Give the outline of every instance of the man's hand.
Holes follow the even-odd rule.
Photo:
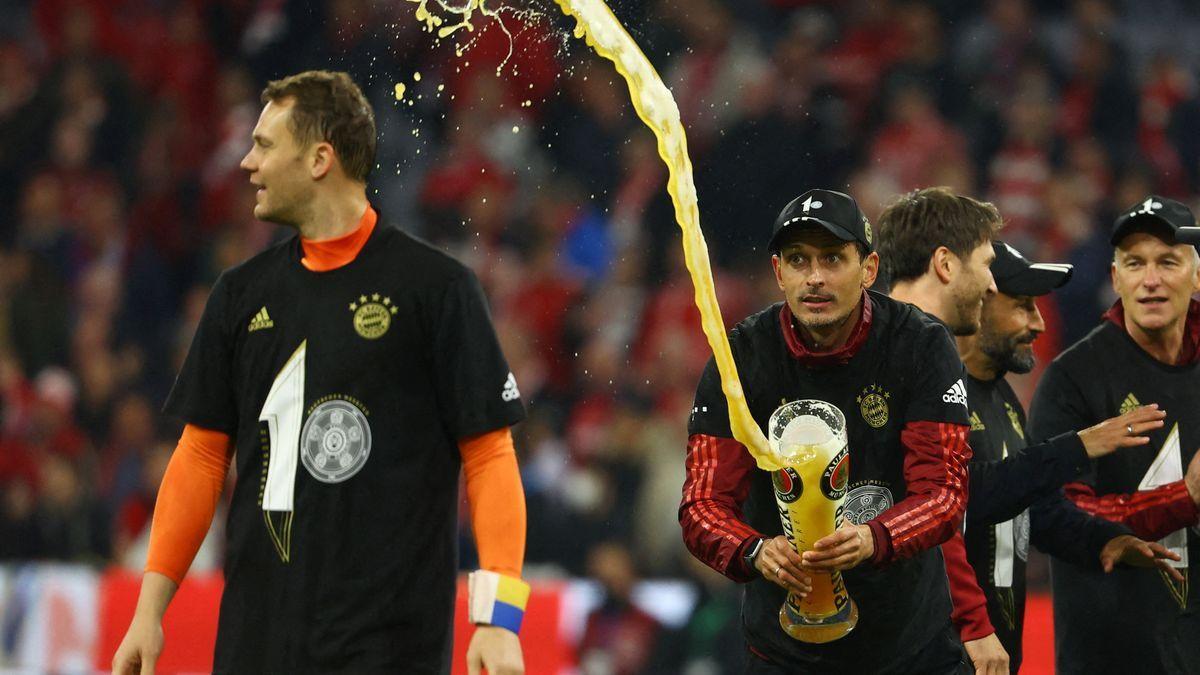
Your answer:
[[[763,577],[801,598],[806,597],[812,589],[812,580],[802,569],[802,559],[783,534],[772,539],[766,540],[754,560],[754,564]]]
[[[1008,675],[1010,671],[1009,662],[1009,656],[1001,644],[996,634],[993,633],[983,638],[965,642],[964,646],[974,666],[976,675]]]
[[[1107,542],[1100,554],[1100,562],[1105,572],[1110,573],[1118,562],[1139,567],[1157,567],[1179,582],[1183,582],[1184,578],[1179,571],[1167,562],[1181,560],[1180,556],[1156,542],[1148,542],[1131,535],[1121,535]]]
[[[113,657],[112,668],[113,675],[153,675],[157,661],[162,651],[164,643],[164,636],[161,624],[147,617],[135,617]]]
[[[113,657],[112,670],[115,675],[152,675],[164,646],[164,636],[162,626],[162,619],[178,585],[169,578],[157,572],[146,572],[143,576],[142,584],[133,618],[125,636]]]
[[[1187,490],[1195,503],[1200,507],[1200,451],[1197,451],[1193,456],[1189,464],[1184,478]]]
[[[1107,455],[1121,448],[1140,446],[1149,443],[1149,437],[1140,434],[1163,427],[1166,415],[1165,411],[1159,410],[1157,403],[1137,408],[1117,417],[1111,418],[1077,433],[1083,443],[1088,457],[1094,459]]]
[[[508,629],[489,625],[477,625],[467,650],[467,663],[469,675],[479,675],[485,670],[490,675],[523,675],[524,669],[522,649],[518,636]]]
[[[802,557],[804,566],[809,569],[822,571],[845,570],[855,567],[873,555],[875,548],[872,530],[866,525],[855,525],[843,520],[842,525],[834,532],[814,543],[813,549],[805,552]]]

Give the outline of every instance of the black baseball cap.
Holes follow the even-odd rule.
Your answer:
[[[1169,230],[1179,243],[1185,243],[1180,236],[1180,228],[1195,228],[1196,220],[1190,209],[1180,202],[1156,195],[1150,195],[1144,200],[1128,208],[1116,219],[1110,242],[1114,247],[1127,235],[1140,225],[1157,224],[1164,226]],[[1195,239],[1186,243],[1195,243]]]
[[[1047,263],[1032,263],[1013,247],[1005,242],[997,240],[992,244],[996,256],[990,267],[998,292],[1013,296],[1042,296],[1067,283],[1073,274],[1073,266],[1069,264]]]
[[[781,233],[790,227],[808,223],[819,225],[844,241],[856,241],[865,246],[867,251],[873,251],[873,234],[868,220],[853,198],[846,194],[832,190],[812,189],[802,194],[785,206],[775,221],[768,249],[770,253],[777,253]]]

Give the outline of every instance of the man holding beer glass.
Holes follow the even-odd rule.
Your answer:
[[[733,439],[718,371],[711,361],[699,383],[691,421],[680,522],[690,552],[734,581],[747,582],[743,603],[743,629],[751,652],[747,673],[815,672],[930,673],[969,672],[953,625],[945,566],[937,546],[951,536],[964,518],[968,426],[963,366],[947,331],[918,310],[868,290],[879,271],[870,225],[852,198],[834,191],[810,190],[787,205],[776,221],[768,247],[783,300],[746,319],[731,332],[731,346],[751,412],[785,458],[777,472],[760,471],[746,448]],[[841,522],[809,523],[803,500],[821,494],[841,506],[829,511]],[[823,586],[836,604],[819,617],[805,612],[805,599]],[[791,466],[825,443],[833,450],[827,461],[822,454],[812,476]],[[806,634],[806,623],[839,629]]]

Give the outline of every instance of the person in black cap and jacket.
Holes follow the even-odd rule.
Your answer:
[[[1157,402],[1166,414],[1163,426],[1143,432],[1150,444],[1092,460],[1080,480],[1065,487],[1067,496],[1085,510],[1125,524],[1139,537],[1158,540],[1178,556],[1173,572],[1122,568],[1109,575],[1062,560],[1052,559],[1057,672],[1062,673],[1200,673],[1200,541],[1197,529],[1200,495],[1200,367],[1200,304],[1190,297],[1200,289],[1200,257],[1191,245],[1195,218],[1184,204],[1152,194],[1117,217],[1111,241],[1115,248],[1111,280],[1119,299],[1091,333],[1057,357],[1044,373],[1031,406],[1030,435],[1045,439],[1071,429],[1083,428],[1148,401]],[[1030,512],[1035,523],[1041,511],[1041,503]]]
[[[1121,449],[1145,445],[1149,439],[1143,433],[1161,427],[1164,414],[1154,406],[1139,407],[1077,433],[1065,432],[1046,442],[1028,444],[1024,409],[1005,377],[1006,373],[1029,373],[1035,364],[1032,343],[1046,328],[1035,300],[1070,280],[1071,265],[1032,263],[1008,244],[998,241],[992,243],[995,258],[990,267],[998,292],[984,300],[978,333],[956,338],[966,370],[973,457],[970,464],[970,485],[965,534],[967,557],[986,598],[989,617],[1008,656],[1010,672],[1017,673],[1022,661],[1021,642],[1025,601],[1025,566],[1029,543],[1046,552],[1091,569],[1110,569],[1118,562],[1163,566],[1170,555],[1161,545],[1137,539],[1126,526],[1091,516],[1061,496],[1060,487],[1079,476],[1090,460]],[[1031,526],[1028,508],[1043,498],[1038,518]]]
[[[970,672],[953,624],[945,567],[938,545],[952,536],[962,522],[965,503],[968,419],[962,380],[965,372],[947,330],[919,310],[870,290],[879,267],[871,225],[850,196],[829,190],[810,190],[788,204],[776,221],[769,244],[772,265],[783,300],[743,320],[730,334],[732,351],[752,415],[765,432],[769,417],[782,404],[800,399],[819,399],[837,406],[845,415],[850,457],[845,524],[800,558],[784,538],[771,475],[757,469],[749,451],[732,437],[718,371],[711,360],[699,383],[690,422],[685,481],[679,515],[686,545],[697,558],[733,580],[745,583],[741,623],[750,651],[747,673],[906,673],[939,674]],[[857,625],[848,635],[827,644],[810,644],[791,639],[779,626],[778,612],[789,590],[802,594],[810,590],[809,570],[844,570],[845,585],[861,611]],[[987,223],[979,236],[990,240],[992,226]]]

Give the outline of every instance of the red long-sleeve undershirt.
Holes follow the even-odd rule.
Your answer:
[[[1138,537],[1149,540],[1157,540],[1177,530],[1196,525],[1200,518],[1200,511],[1188,491],[1184,481],[1180,480],[1154,489],[1125,494],[1096,495],[1092,487],[1083,483],[1070,483],[1065,486],[1065,495],[1086,513],[1128,526]]]

